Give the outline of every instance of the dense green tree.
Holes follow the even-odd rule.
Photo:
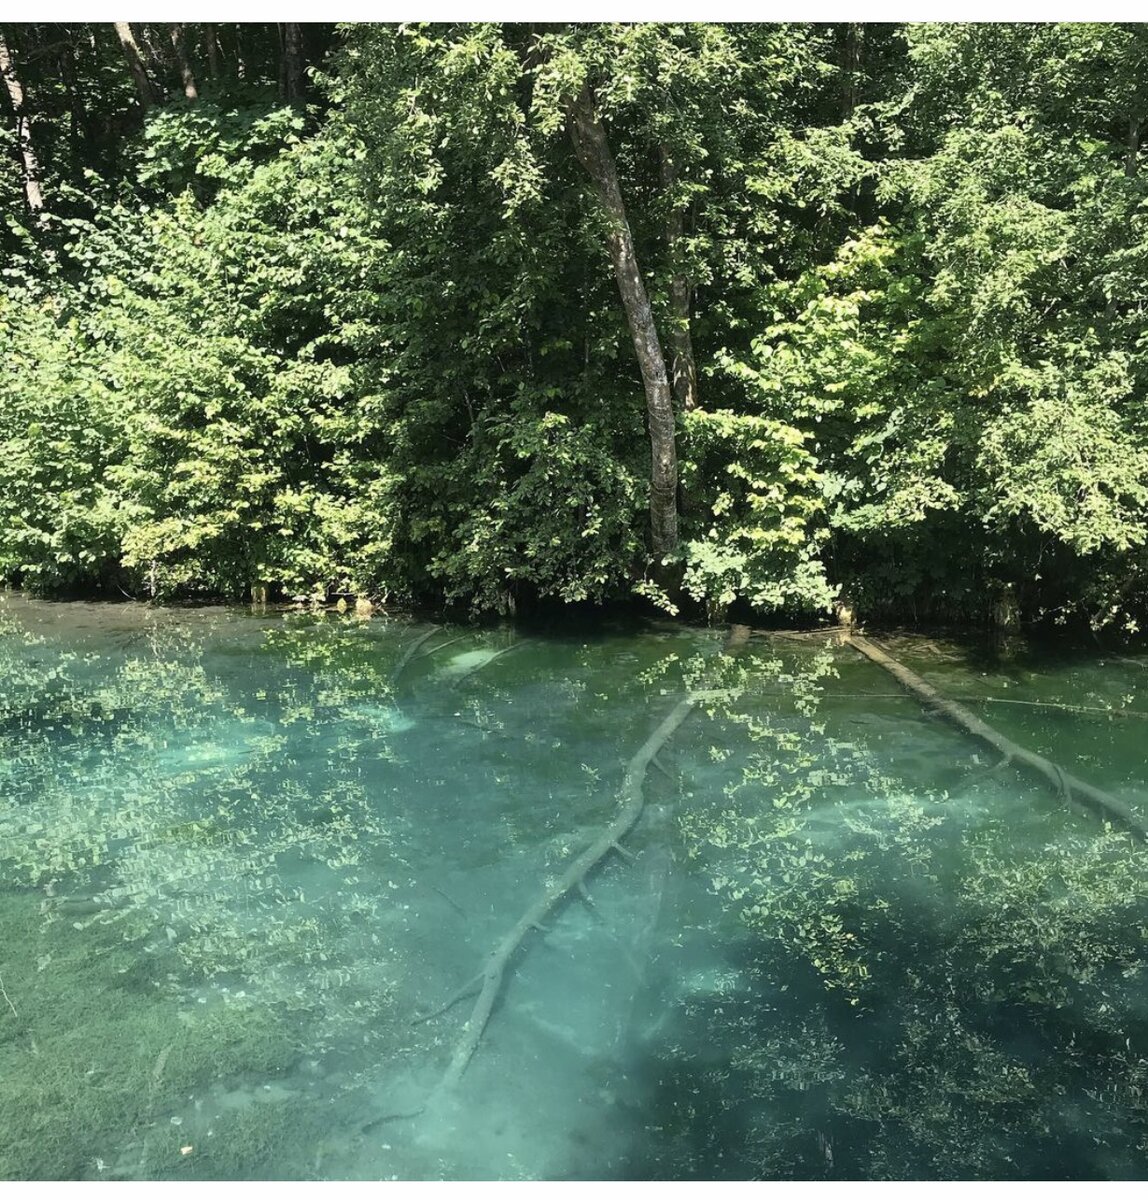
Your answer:
[[[45,587],[118,586],[135,593],[349,590],[487,609],[643,595],[671,609],[825,612],[842,591],[865,615],[982,621],[995,611],[1138,627],[1148,555],[1142,136],[1148,39],[1137,25],[596,25],[278,26],[114,24],[3,26],[3,145],[5,393],[0,407],[4,577]],[[47,439],[28,438],[37,414],[63,413]]]
[[[675,435],[667,424],[670,400],[665,345],[674,344],[678,380],[689,380],[694,321],[682,298],[701,282],[711,285],[718,315],[700,344],[714,356],[729,333],[727,278],[746,293],[776,268],[777,256],[764,253],[755,236],[763,226],[790,237],[790,214],[763,216],[744,200],[746,180],[783,195],[778,177],[805,148],[778,123],[797,119],[794,95],[817,84],[821,35],[786,27],[587,26],[542,33],[526,27],[469,26],[443,29],[359,27],[350,38],[340,79],[346,126],[359,137],[367,181],[398,253],[394,284],[432,289],[417,302],[427,320],[404,322],[403,351],[430,360],[446,414],[465,427],[493,401],[500,421],[517,390],[516,436],[563,404],[577,407],[560,415],[591,431],[610,412],[609,427],[622,443],[604,449],[611,460],[626,462],[633,494],[639,430],[631,396],[646,391],[646,428],[654,450],[649,548],[657,561],[674,545]],[[790,440],[781,432],[754,468],[769,466],[770,478],[750,485],[778,501],[705,494],[709,484],[686,466],[684,559],[687,589],[699,598],[730,591],[729,580],[716,587],[715,553],[760,600],[825,603],[829,590],[804,563],[805,538],[791,526],[780,539],[756,527],[788,521],[796,511],[781,498]],[[607,551],[612,567],[565,596],[617,590],[637,566],[626,492],[601,504],[625,539]],[[469,389],[444,379],[441,345],[422,341],[441,325],[482,330],[453,369],[472,375]],[[449,539],[451,525],[481,526],[483,546],[492,545],[490,522],[481,512],[486,490],[465,488],[458,517],[436,532]],[[737,454],[731,415],[706,427],[707,450],[718,472]],[[686,205],[695,230],[686,247],[666,232]],[[545,575],[508,566],[510,577],[554,592]],[[809,175],[826,196],[834,190],[820,163]],[[490,380],[474,388],[473,369],[485,354]],[[533,344],[535,330],[555,331],[542,342],[546,361]],[[696,385],[691,399],[679,398],[679,415],[698,406]],[[503,332],[492,337],[492,312],[504,314]],[[826,158],[840,175],[844,149]],[[513,380],[519,371],[531,382],[526,395]],[[610,265],[623,301],[610,297]],[[725,411],[728,397],[716,395],[715,412]],[[727,115],[738,115],[735,137]]]

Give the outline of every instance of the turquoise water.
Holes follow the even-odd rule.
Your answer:
[[[831,637],[755,637],[737,658],[722,656],[723,631],[661,626],[540,633],[431,626],[408,618],[42,603],[0,597],[0,1171],[7,1179],[745,1179],[1143,1178],[1148,1158],[1147,850],[923,710],[889,675]],[[1147,814],[1148,658],[888,637],[881,642],[907,665],[1017,741]],[[475,999],[423,1020],[475,976],[504,933],[616,816],[627,762],[687,692],[701,699],[644,777],[644,811],[623,846],[521,943],[467,1071],[454,1089],[440,1086]]]

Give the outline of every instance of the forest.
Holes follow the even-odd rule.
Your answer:
[[[883,622],[1056,626],[1134,636],[1144,620],[1148,578],[1148,207],[1140,143],[1148,113],[1148,27],[1132,24],[1,24],[0,579],[33,592],[151,599],[363,598],[469,616],[634,603],[693,618],[815,621],[838,609]]]

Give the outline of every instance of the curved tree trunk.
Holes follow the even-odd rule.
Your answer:
[[[677,166],[668,147],[661,146],[661,167],[662,185],[670,204],[666,227],[667,248],[671,265],[670,304],[673,392],[679,411],[690,411],[698,407],[698,381],[690,328],[690,313],[692,286],[681,258],[681,243],[684,236],[685,216],[683,208],[673,200],[673,192],[679,178]]]
[[[588,87],[584,87],[579,95],[568,103],[569,128],[576,154],[597,187],[608,225],[608,247],[642,376],[646,399],[652,458],[650,499],[651,549],[659,560],[675,551],[678,543],[677,468],[674,416],[670,382],[648,295],[643,283],[612,153]]]
[[[113,24],[120,42],[129,70],[134,80],[141,105],[146,113],[160,99],[144,66],[142,56],[130,23],[124,22],[114,22]]]
[[[33,142],[23,88],[16,71],[4,34],[0,30],[0,68],[15,118],[17,147],[21,159],[23,187],[28,208],[36,225],[43,222],[44,204],[40,181],[40,169]]]

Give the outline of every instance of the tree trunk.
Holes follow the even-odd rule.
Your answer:
[[[292,102],[301,100],[304,94],[304,81],[302,47],[302,31],[300,23],[284,23],[284,74],[286,99]]]
[[[651,548],[658,560],[676,551],[678,541],[678,517],[676,505],[677,467],[674,418],[670,382],[649,299],[640,272],[612,153],[588,87],[584,87],[579,95],[568,103],[569,127],[576,154],[597,187],[608,225],[608,246],[640,369],[646,396],[652,463],[650,496]]]
[[[170,37],[180,74],[185,98],[190,101],[198,101],[198,92],[194,77],[186,51],[182,22],[171,25]]]
[[[130,72],[135,82],[140,103],[146,113],[160,99],[144,66],[141,54],[130,23],[124,22],[113,22]]]
[[[1140,146],[1140,127],[1141,123],[1138,118],[1132,117],[1129,119],[1125,161],[1125,173],[1128,178],[1135,178],[1138,170],[1138,158]]]
[[[243,34],[243,24],[235,24],[235,49],[237,78],[245,81],[249,74],[247,62],[244,51]]]
[[[845,27],[841,57],[843,86],[842,93],[842,120],[851,120],[857,105],[858,81],[861,63],[863,27],[850,21]]]
[[[218,78],[220,74],[220,51],[216,36],[215,24],[208,23],[204,26],[209,75],[213,78]]]
[[[140,26],[140,39],[146,59],[145,65],[150,67],[153,77],[158,80],[165,81],[172,62],[162,37],[158,35],[156,27],[151,23],[145,23]],[[162,90],[166,93],[166,83],[162,83]]]
[[[40,169],[34,146],[28,114],[26,110],[24,92],[9,51],[3,32],[0,30],[0,68],[15,117],[17,147],[21,158],[23,187],[28,208],[36,225],[42,224],[44,217],[44,205],[40,182]]]
[[[679,411],[690,411],[698,407],[698,381],[690,328],[690,314],[692,287],[684,268],[681,255],[681,243],[684,236],[685,215],[682,206],[672,197],[678,180],[678,169],[669,149],[664,144],[661,148],[661,164],[662,184],[670,206],[666,229],[667,246],[671,265],[670,304],[673,392]]]
[[[57,69],[66,94],[70,121],[71,156],[74,162],[82,161],[85,156],[85,148],[94,146],[97,140],[95,131],[80,98],[77,77],[77,64],[80,60],[83,43],[83,39],[77,38],[62,47],[57,57]]]

